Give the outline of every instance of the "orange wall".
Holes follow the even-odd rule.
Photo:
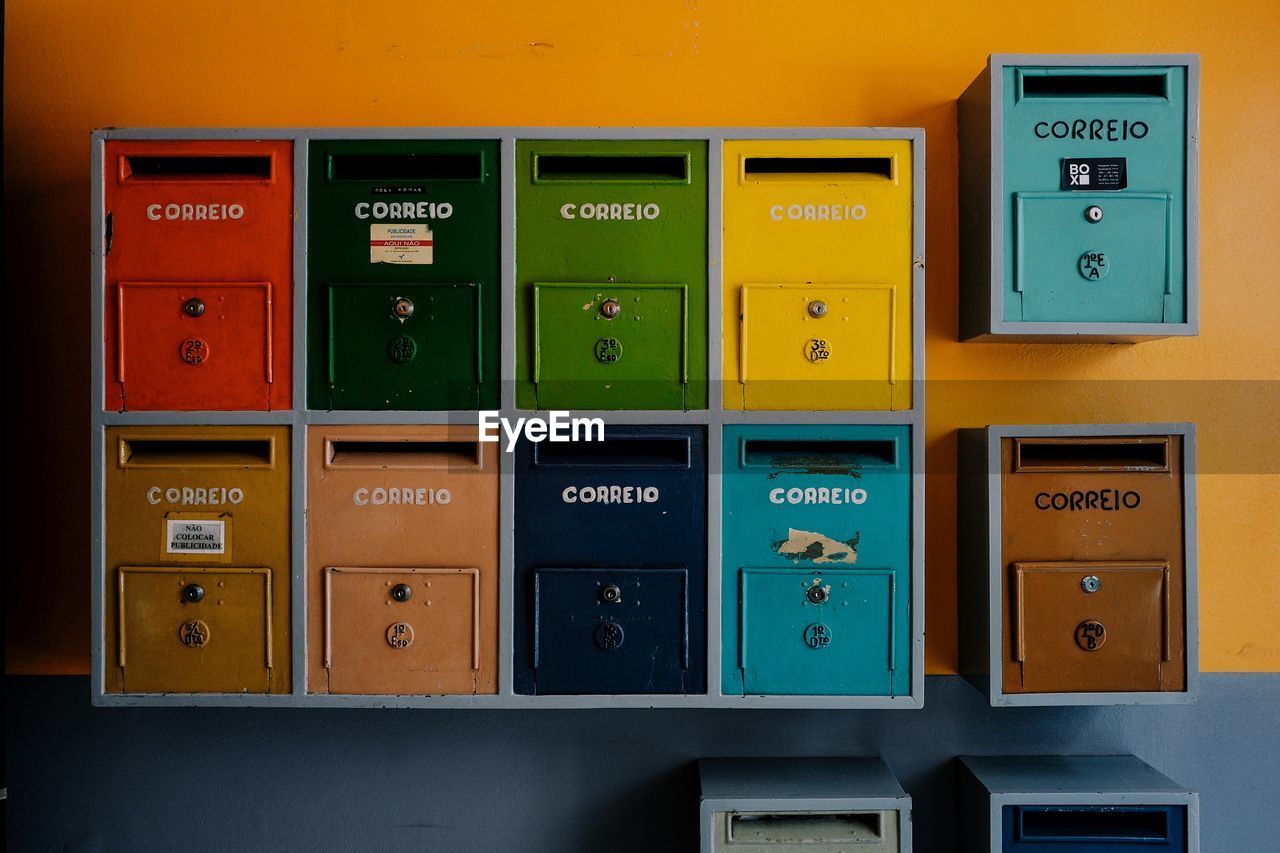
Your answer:
[[[929,671],[950,673],[955,668],[954,429],[994,422],[1195,419],[1201,427],[1200,523],[1202,667],[1207,670],[1280,672],[1280,455],[1272,446],[1280,413],[1280,285],[1275,254],[1280,243],[1280,74],[1274,69],[1280,22],[1273,0],[1190,3],[1142,0],[1058,4],[999,2],[966,9],[959,3],[743,2],[683,0],[461,3],[250,2],[176,3],[171,0],[8,0],[6,13],[4,157],[8,334],[4,340],[10,402],[36,417],[9,417],[8,601],[8,670],[14,673],[88,671],[88,131],[101,126],[454,125],[482,124],[863,125],[923,126],[928,140],[928,646]],[[1127,347],[957,344],[956,99],[992,52],[1199,52],[1202,56],[1202,336]]]

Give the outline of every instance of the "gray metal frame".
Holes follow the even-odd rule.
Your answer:
[[[960,157],[961,289],[960,339],[993,342],[1135,342],[1175,336],[1194,336],[1199,334],[1199,133],[1200,65],[1198,54],[1124,54],[1118,55],[992,54],[986,68],[957,101]],[[1183,323],[1129,323],[1005,321],[1004,316],[1004,219],[1003,70],[1009,66],[1185,66],[1187,70],[1186,249],[1186,317]]]
[[[214,129],[108,129],[91,134],[91,516],[91,701],[100,706],[192,706],[527,708],[755,707],[760,708],[922,708],[924,696],[925,328],[925,132],[918,128],[626,128],[506,127],[440,128]],[[306,489],[307,426],[313,424],[416,424],[477,423],[473,411],[326,411],[306,409],[307,321],[307,221],[308,145],[312,140],[419,139],[500,140],[502,173],[502,216],[501,415],[528,414],[515,406],[515,140],[520,139],[629,139],[706,141],[708,145],[708,408],[688,411],[573,411],[574,416],[601,416],[607,423],[705,425],[708,431],[707,693],[695,694],[529,696],[513,693],[512,665],[514,488],[512,455],[500,453],[499,661],[497,695],[375,695],[317,694],[307,692]],[[721,489],[722,425],[735,423],[786,424],[909,424],[912,438],[912,675],[909,696],[734,696],[721,693]],[[721,356],[723,141],[775,139],[853,140],[882,138],[912,142],[913,197],[912,356],[912,409],[895,411],[723,411]],[[104,142],[120,140],[293,140],[294,200],[292,410],[273,412],[104,412],[104,259],[102,252]],[[292,632],[293,690],[278,694],[105,694],[105,645],[103,612],[105,572],[105,426],[137,424],[283,424],[291,426]]]
[[[1131,423],[1117,424],[1006,425],[960,430],[958,490],[958,599],[960,607],[960,668],[964,677],[989,696],[990,706],[1151,705],[1191,704],[1199,693],[1198,577],[1197,562],[1196,428],[1193,423]],[[1002,686],[1004,566],[1001,551],[1003,514],[1002,509],[1001,440],[1013,437],[1050,437],[1160,435],[1164,434],[1183,436],[1183,503],[1185,580],[1186,687],[1185,691],[1005,693]]]
[[[1177,784],[1132,755],[1104,756],[1053,756],[979,757],[963,756],[958,758],[958,850],[969,853],[1002,851],[1002,809],[1009,805],[1178,805],[1187,807],[1187,853],[1200,853],[1200,821],[1199,794]]]
[[[714,816],[721,812],[745,811],[794,812],[865,810],[899,811],[899,850],[906,853],[912,849],[911,799],[880,758],[712,758],[699,760],[700,787],[699,832],[701,853],[713,853]]]

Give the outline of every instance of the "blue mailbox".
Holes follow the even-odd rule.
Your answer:
[[[1186,807],[1177,805],[1135,806],[1082,806],[1064,805],[1044,806],[1021,805],[1003,807],[1003,850],[1007,853],[1062,853],[1067,850],[1079,853],[1183,853],[1188,850]]]
[[[730,694],[899,696],[910,693],[912,512],[911,505],[911,442],[909,426],[837,426],[744,425],[724,427],[722,583],[723,693]]]
[[[603,442],[521,443],[516,455],[514,671],[515,692],[526,694],[656,694],[705,692],[706,576],[706,437],[704,427],[607,426]]]

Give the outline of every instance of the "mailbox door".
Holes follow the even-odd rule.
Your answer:
[[[723,147],[722,254],[723,405],[726,409],[783,410],[898,410],[912,407],[912,305],[914,208],[913,143],[910,139],[726,140]]]
[[[118,140],[104,146],[104,264],[105,408],[116,410],[250,410],[289,409],[291,403],[293,232],[292,141],[182,141]],[[185,308],[193,297],[203,304]]]
[[[1187,150],[1197,131],[1188,127],[1187,68],[1171,66],[1010,66],[1003,70],[1002,184],[1004,191],[1004,317],[1005,321],[1180,322],[1186,319],[1187,237]],[[1091,222],[1084,214],[1091,205],[1101,208],[1102,219]],[[1098,277],[1103,267],[1096,254],[1105,256],[1106,277]]]
[[[1027,692],[1095,692],[1162,689],[1162,669],[1170,664],[1170,599],[1169,566],[1164,563],[1101,564],[1085,563],[1015,563],[1011,569],[1014,601],[1014,659],[1021,663],[1021,688]]]
[[[123,673],[123,692],[261,693],[270,691],[272,676],[272,572],[267,568],[123,567],[117,571],[119,614],[118,663]]]
[[[537,570],[534,577],[534,617],[533,664],[537,694],[580,694],[683,693],[689,661],[688,624],[688,573],[686,569],[649,568],[640,570],[563,568]]]
[[[325,662],[330,692],[360,694],[476,693],[480,659],[480,572],[474,568],[404,568],[398,569],[330,567],[325,572]]]
[[[1103,806],[1065,805],[1022,805],[1003,807],[1002,824],[1004,843],[1002,849],[1011,853],[1095,853],[1185,853],[1187,846],[1186,810],[1184,806],[1165,805]]]
[[[238,282],[216,283],[122,282],[118,289],[117,376],[127,408],[144,409],[194,409],[206,407],[214,397],[230,409],[267,409],[274,379],[272,334],[273,288],[269,282]]]
[[[1171,198],[1168,194],[1046,193],[1016,193],[1014,197],[1015,245],[1014,291],[1022,306],[1020,319],[1031,321],[1124,322],[1165,322],[1166,297],[1172,292]],[[1101,221],[1091,222],[1085,212],[1095,208],[1103,212]]]
[[[896,595],[894,572],[863,569],[798,572],[793,569],[746,568],[741,571],[741,666],[746,694],[822,695],[829,694],[892,695],[893,684]],[[814,594],[822,590],[820,603]]]
[[[705,408],[707,347],[707,142],[671,140],[519,140],[516,145],[516,401],[519,408]],[[619,317],[597,320],[600,304],[590,305],[598,290],[605,299],[624,290]],[[547,305],[543,300],[552,285],[585,285],[582,291],[570,286]]]
[[[499,143],[495,140],[313,140],[309,147],[308,265],[310,277],[309,405],[313,408],[434,410],[498,407],[500,246],[501,222]],[[396,370],[386,357],[390,339],[410,337],[418,348],[410,370]],[[388,295],[412,301],[413,317],[391,322],[380,300]],[[351,304],[366,298],[378,304],[373,317],[347,316]],[[345,293],[340,310],[333,303],[333,291]],[[335,351],[343,358],[333,377]],[[396,344],[401,358],[407,342]]]
[[[755,391],[759,390],[763,409],[784,387],[798,409],[889,408],[895,382],[911,378],[896,376],[897,291],[891,286],[871,284],[745,284],[741,289],[740,372],[746,408],[754,408]],[[854,406],[851,401],[867,401],[879,398],[879,405]]]
[[[879,811],[832,811],[718,812],[714,817],[715,825],[712,850],[736,853],[857,853],[899,853],[899,820],[897,810]]]
[[[463,283],[375,285],[367,284],[336,284],[328,286],[327,377],[334,409],[473,409],[478,406],[481,371],[480,285]],[[396,304],[405,298],[414,305],[411,316],[397,317]]]
[[[640,408],[686,408],[687,369],[687,288],[682,285],[624,285],[581,283],[539,283],[534,285],[535,364],[534,375],[540,408],[567,406],[589,409]]]

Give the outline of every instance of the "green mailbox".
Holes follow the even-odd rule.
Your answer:
[[[308,229],[309,318],[308,399],[310,409],[406,410],[467,410],[498,407],[500,247],[499,141],[441,140],[317,140],[310,143]]]
[[[576,140],[517,142],[516,232],[517,406],[526,409],[695,409],[707,406],[707,143],[702,141]]]

